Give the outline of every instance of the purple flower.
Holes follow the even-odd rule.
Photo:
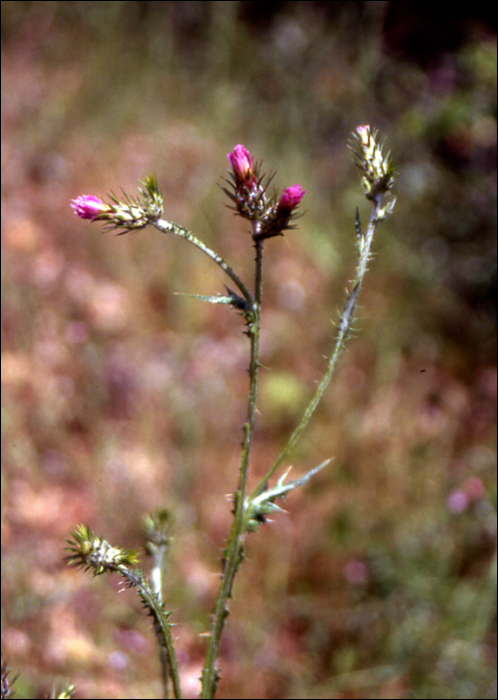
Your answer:
[[[467,495],[462,489],[458,489],[451,492],[447,498],[447,506],[450,512],[455,513],[460,513],[464,512],[467,508],[469,504],[469,500]]]
[[[101,213],[109,210],[109,206],[93,195],[82,195],[71,201],[71,206],[77,216],[84,219],[88,219],[92,220]]]
[[[247,149],[242,144],[237,144],[231,153],[227,154],[230,164],[237,179],[244,181],[249,181],[254,177],[253,166],[253,159]]]
[[[305,192],[298,183],[285,189],[282,193],[280,200],[278,204],[278,209],[281,213],[284,210],[290,212],[296,208],[299,204],[305,193]]]

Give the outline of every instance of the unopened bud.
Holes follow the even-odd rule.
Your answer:
[[[269,208],[262,219],[261,226],[256,238],[263,239],[283,235],[284,230],[295,228],[290,224],[295,215],[295,211],[300,203],[305,193],[305,192],[298,183],[285,189],[282,193],[278,202]]]
[[[104,212],[110,211],[110,207],[97,197],[90,195],[82,195],[71,201],[71,206],[77,216],[84,219],[88,219],[92,220]]]
[[[298,183],[285,189],[282,193],[278,206],[278,211],[282,212],[286,211],[290,213],[298,206],[305,193],[305,192]]]
[[[231,153],[227,154],[228,159],[233,170],[235,176],[238,181],[249,182],[253,179],[254,175],[253,168],[253,159],[247,149],[242,144],[237,144]]]

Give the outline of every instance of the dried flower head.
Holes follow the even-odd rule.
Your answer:
[[[133,567],[138,561],[138,554],[131,549],[113,547],[105,540],[94,533],[90,528],[80,524],[71,534],[73,540],[66,540],[70,546],[66,548],[71,554],[66,558],[69,564],[92,571],[95,576],[108,572],[114,572],[119,571],[121,567]]]
[[[383,144],[379,143],[377,130],[372,131],[370,125],[358,126],[352,136],[350,147],[356,165],[361,175],[364,189],[368,199],[378,201],[383,195],[391,190],[395,181],[396,169],[390,159],[390,152],[383,153]]]

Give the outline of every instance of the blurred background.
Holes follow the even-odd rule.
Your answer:
[[[249,537],[222,646],[219,698],[496,698],[495,635],[496,556],[496,9],[493,2],[474,2],[438,16],[429,3],[399,2],[2,2],[2,650],[18,679],[18,698],[39,698],[70,679],[79,698],[160,698],[160,671],[151,624],[132,591],[121,592],[117,577],[92,578],[64,565],[64,538],[82,522],[117,545],[141,548],[142,516],[160,506],[173,510],[175,522],[165,604],[173,613],[185,697],[195,697],[220,567],[220,556],[232,515],[227,495],[235,490],[246,405],[248,346],[241,317],[229,310],[174,293],[215,294],[225,292],[222,271],[187,242],[149,229],[120,238],[74,216],[69,201],[80,194],[135,193],[139,180],[156,172],[165,200],[165,217],[190,228],[252,284],[253,252],[246,222],[234,216],[221,189],[229,151],[240,142],[275,175],[278,189],[300,182],[306,193],[297,230],[267,242],[259,411],[250,483],[254,485],[279,452],[321,376],[356,258],[354,219],[357,206],[365,224],[370,210],[346,145],[354,127],[369,123],[384,135],[399,170],[394,214],[378,230],[353,336],[327,395],[288,463],[295,477],[331,456],[333,463],[283,504],[287,510]]]

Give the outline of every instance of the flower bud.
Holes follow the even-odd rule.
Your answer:
[[[285,189],[282,193],[277,209],[281,213],[287,212],[290,214],[299,204],[305,193],[305,192],[298,183]]]
[[[92,195],[82,195],[71,201],[71,206],[77,216],[84,219],[88,219],[92,220],[100,214],[110,210],[110,207],[99,199],[99,198]]]
[[[242,217],[254,221],[264,213],[266,206],[265,187],[262,183],[264,176],[260,178],[259,173],[259,166],[254,161],[248,150],[243,145],[238,144],[231,153],[227,154],[232,169],[229,173],[231,181],[226,180],[231,189],[222,188],[233,203],[232,208]]]
[[[298,183],[285,189],[282,193],[278,202],[273,204],[266,212],[262,219],[260,229],[256,237],[261,240],[279,235],[283,235],[283,230],[295,228],[290,224],[295,214],[295,211],[303,197],[305,192]]]
[[[252,181],[254,177],[253,166],[253,159],[247,149],[242,144],[238,144],[231,153],[227,154],[229,161],[237,181],[248,182]]]

